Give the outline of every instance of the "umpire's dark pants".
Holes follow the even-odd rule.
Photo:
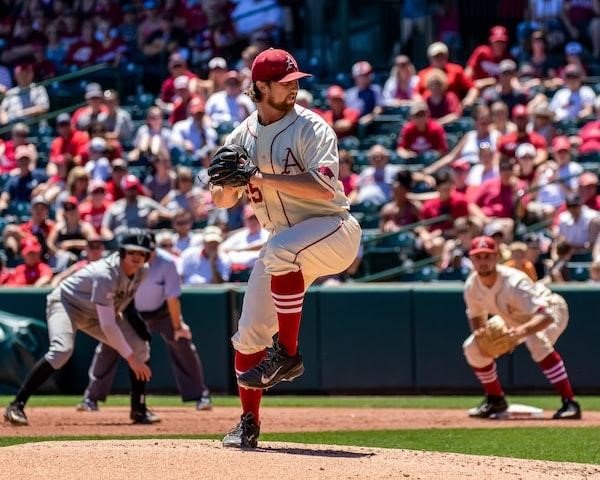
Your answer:
[[[206,389],[202,364],[194,344],[188,339],[182,339],[174,340],[174,332],[166,303],[157,310],[152,312],[139,312],[151,333],[159,333],[166,342],[177,386],[183,401],[190,401],[199,400]],[[110,392],[113,383],[119,357],[117,351],[103,343],[98,343],[89,371],[89,383],[84,395],[87,398],[97,401],[104,401]]]

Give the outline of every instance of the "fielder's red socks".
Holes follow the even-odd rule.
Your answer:
[[[497,397],[505,396],[498,378],[497,373],[496,363],[492,362],[490,365],[480,368],[472,367],[477,377],[481,383],[487,396],[499,396]]]
[[[255,420],[259,425],[259,411],[262,394],[262,390],[258,389],[248,389],[238,385],[238,389],[243,412],[243,413],[252,412],[254,415]],[[237,351],[235,353],[235,371],[237,376],[255,367],[266,355],[266,348],[265,350],[251,354],[244,354]]]
[[[546,377],[563,399],[573,399],[574,395],[572,389],[564,363],[560,355],[557,351],[554,351],[538,363],[542,371]]]
[[[299,271],[277,276],[271,275],[271,291],[277,314],[279,327],[279,343],[285,346],[288,355],[292,356],[296,355],[304,294],[304,279],[301,271]]]

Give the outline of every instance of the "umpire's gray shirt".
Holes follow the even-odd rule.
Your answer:
[[[96,305],[113,307],[116,313],[122,312],[133,298],[138,287],[147,274],[148,267],[144,266],[130,278],[121,270],[119,252],[115,252],[107,257],[91,263],[66,279],[49,295],[49,299],[61,301],[72,320],[98,319]]]

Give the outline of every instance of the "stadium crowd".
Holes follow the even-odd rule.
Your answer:
[[[241,204],[229,210],[215,208],[208,192],[206,170],[211,154],[233,128],[255,110],[245,91],[250,85],[250,67],[255,56],[267,47],[292,44],[298,3],[269,0],[181,0],[117,2],[113,0],[37,1],[0,1],[0,124],[10,132],[0,143],[1,218],[0,285],[50,285],[113,248],[120,233],[130,227],[154,229],[158,246],[177,256],[184,285],[245,280],[267,236],[248,205]],[[387,267],[424,264],[436,279],[463,280],[471,268],[466,252],[471,238],[484,232],[497,240],[504,260],[540,281],[600,280],[600,200],[597,175],[600,171],[600,84],[592,76],[600,63],[600,0],[531,0],[524,3],[520,19],[490,28],[486,41],[474,48],[463,65],[453,60],[460,39],[455,1],[405,1],[399,47],[388,72],[375,70],[367,58],[356,61],[349,72],[337,72],[325,78],[313,77],[298,94],[297,102],[320,113],[340,137],[340,180],[366,233],[361,255],[347,272],[323,282],[338,282],[370,272],[378,254]],[[154,101],[136,118],[137,105],[123,104],[118,90],[87,81],[80,107],[46,122],[52,99],[47,79],[100,63],[110,63],[116,70],[134,67],[142,72],[142,88]],[[445,18],[436,24],[427,52],[427,66],[418,70],[404,49],[410,30],[422,28],[422,18]]]

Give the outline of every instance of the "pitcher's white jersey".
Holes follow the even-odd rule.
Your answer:
[[[560,301],[555,294],[544,285],[538,282],[534,282],[522,271],[498,264],[497,269],[498,275],[495,283],[491,288],[485,287],[475,271],[469,276],[465,284],[464,299],[467,306],[467,314],[468,318],[483,317],[487,319],[488,314],[493,315],[499,315],[511,326],[517,326],[526,322],[536,313],[552,311],[556,303]]]
[[[312,217],[339,215],[346,216],[349,209],[349,203],[338,180],[339,163],[336,134],[318,114],[296,104],[281,120],[266,126],[259,123],[256,111],[245,120],[227,137],[225,144],[237,144],[245,147],[251,159],[261,172],[270,174],[298,175],[308,172],[323,186],[334,194],[333,200],[299,198],[270,188],[264,188],[249,184],[246,188],[246,193],[259,220],[265,229],[275,232],[288,228]]]

